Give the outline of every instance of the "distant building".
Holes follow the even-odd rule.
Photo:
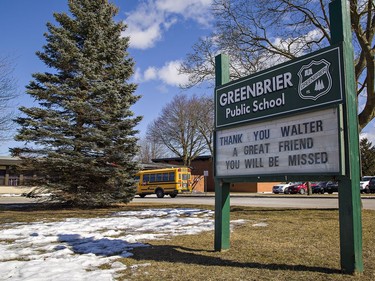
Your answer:
[[[199,192],[214,192],[215,188],[213,172],[213,160],[212,156],[199,156],[191,161],[191,172],[194,177],[195,181],[194,191]],[[262,193],[267,193],[272,192],[272,188],[275,184],[275,182],[262,182],[258,183],[256,182],[250,183],[235,183],[231,184],[230,190],[233,192],[239,192]],[[167,158],[151,159],[155,163],[160,163],[176,165],[183,165],[182,159],[178,157],[173,158]],[[206,180],[206,187],[205,184],[205,178]]]
[[[16,186],[22,184],[24,179],[23,175],[20,175],[16,173],[14,167],[21,163],[20,159],[16,157],[4,156],[0,156],[0,186]]]
[[[205,155],[207,156],[199,156],[191,162],[191,171],[193,178],[193,192],[214,192],[215,188],[213,172],[213,157]],[[23,185],[29,177],[33,177],[33,173],[27,174],[21,174],[15,170],[15,167],[22,162],[19,158],[6,156],[0,156],[0,186],[16,186]],[[258,183],[235,183],[231,184],[231,192],[267,193],[272,192],[272,188],[275,183],[273,182],[264,182]],[[183,166],[183,162],[181,158],[176,157],[172,158],[166,158],[152,159],[153,163],[141,164],[141,169],[157,169],[165,167],[170,167]]]

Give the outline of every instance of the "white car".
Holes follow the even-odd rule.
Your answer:
[[[363,193],[370,193],[369,187],[369,183],[370,179],[374,176],[366,176],[362,177],[362,178],[360,182],[360,192]]]
[[[273,193],[277,194],[282,193],[288,194],[289,192],[288,188],[294,183],[291,182],[284,182],[286,183],[281,183],[272,187],[274,188],[272,189]]]

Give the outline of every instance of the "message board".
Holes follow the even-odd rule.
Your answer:
[[[276,119],[277,121],[267,121],[250,124],[233,128],[217,130],[216,135],[216,176],[222,177],[227,176],[293,175],[316,173],[326,174],[331,173],[341,173],[343,166],[340,155],[340,130],[339,125],[340,115],[337,107]]]
[[[215,124],[217,128],[259,120],[266,117],[274,117],[288,113],[296,113],[317,107],[326,106],[332,104],[338,104],[343,102],[342,78],[341,48],[338,46],[328,48],[288,62],[244,78],[228,83],[216,88],[215,95],[215,113],[216,111]]]
[[[291,175],[290,179],[310,180],[331,179],[334,175],[340,186],[339,198],[340,240],[341,268],[344,273],[363,273],[361,207],[359,190],[360,160],[356,90],[349,2],[344,0],[332,0],[329,4],[329,12],[331,36],[330,44],[338,44],[306,56],[238,80],[230,82],[229,56],[221,54],[215,57],[215,82],[217,86],[215,90],[215,142],[214,146],[215,174],[215,251],[229,249],[230,221],[230,188],[232,182],[266,181],[273,178],[278,181],[282,176]]]

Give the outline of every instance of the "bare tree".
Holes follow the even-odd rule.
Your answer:
[[[211,96],[200,96],[198,97],[194,97],[191,101],[193,109],[191,113],[193,122],[195,122],[198,131],[201,135],[205,142],[208,150],[211,155],[213,155],[213,139],[214,117],[214,102]]]
[[[150,137],[144,137],[140,139],[138,143],[140,148],[139,153],[139,161],[144,164],[153,162],[152,161],[152,159],[162,158],[163,157],[167,157],[168,153],[165,146],[149,136]]]
[[[219,53],[225,53],[230,56],[231,78],[236,79],[327,46],[331,41],[328,5],[331,0],[277,0],[273,1],[263,0],[213,0],[213,12],[216,20],[215,31],[211,36],[200,39],[193,47],[193,51],[188,55],[179,71],[189,75],[189,83],[184,87],[190,87],[205,81],[212,81],[214,77],[214,57]],[[355,73],[357,84],[357,94],[366,101],[363,109],[359,114],[359,126],[362,130],[375,116],[374,65],[375,42],[374,38],[375,28],[375,4],[373,0],[350,0],[350,10],[353,35],[353,43],[355,51]]]
[[[202,153],[206,152],[208,150],[205,138],[200,131],[199,127],[203,120],[201,117],[200,122],[197,122],[198,113],[205,114],[205,112],[199,112],[199,107],[196,105],[199,103],[199,99],[195,96],[189,98],[185,95],[179,95],[174,97],[172,101],[165,106],[158,118],[151,123],[148,128],[148,133],[147,137],[165,145],[173,154],[181,158],[185,166],[190,166],[191,161]]]
[[[13,76],[13,69],[11,64],[9,58],[4,57],[0,57],[0,142],[10,138],[11,129],[15,126],[12,120],[14,117],[14,112],[11,108],[11,101],[17,97],[16,88],[16,82]]]

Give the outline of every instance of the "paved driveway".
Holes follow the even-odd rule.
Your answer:
[[[297,195],[293,196],[285,195],[250,195],[241,194],[237,195],[231,195],[230,200],[230,206],[242,206],[265,207],[288,208],[304,208],[308,209],[312,208],[314,209],[318,208],[325,209],[338,209],[338,197],[329,195],[313,196],[309,196]],[[207,195],[201,194],[203,195],[185,196],[187,195],[180,196],[180,195],[175,198],[170,198],[168,195],[160,199],[153,195],[147,196],[144,198],[140,198],[136,196],[133,202],[136,203],[150,203],[173,204],[192,204],[215,205],[215,199],[214,195]],[[365,197],[361,199],[364,209],[368,209],[375,210],[375,197]]]
[[[289,208],[304,208],[308,209],[310,208],[314,209],[318,208],[325,209],[338,209],[338,197],[329,195],[312,196],[298,195],[293,196],[285,195],[262,195],[240,194],[235,195],[231,195],[230,202],[230,206],[241,206],[264,207]],[[215,205],[215,198],[213,194],[201,194],[199,195],[194,195],[190,196],[184,195],[180,195],[174,198],[167,196],[163,198],[158,198],[154,195],[150,195],[143,198],[136,196],[133,201],[134,203],[167,204],[188,204]],[[0,196],[0,204],[17,204],[34,203],[35,200],[19,196]],[[363,209],[375,210],[375,197],[365,196],[362,199]]]

